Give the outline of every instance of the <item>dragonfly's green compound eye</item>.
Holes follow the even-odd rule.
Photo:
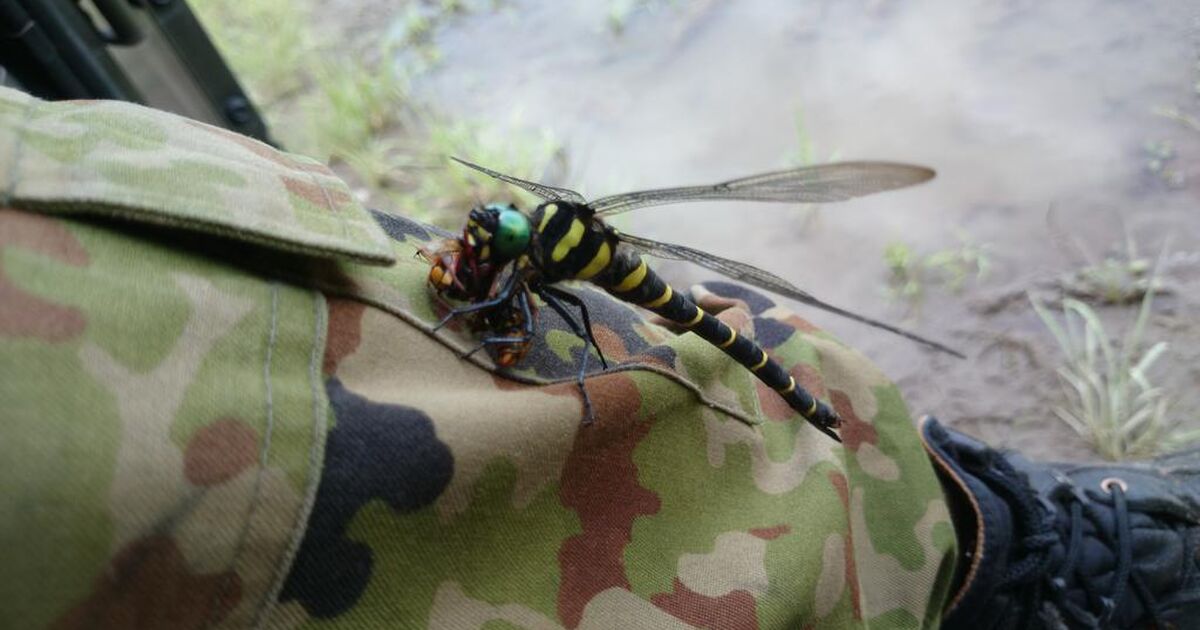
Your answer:
[[[497,227],[492,243],[494,250],[499,257],[506,259],[515,258],[524,252],[530,243],[531,235],[531,226],[528,219],[521,212],[511,209],[505,209],[499,212]]]

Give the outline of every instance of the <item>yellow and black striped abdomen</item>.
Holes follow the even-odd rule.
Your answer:
[[[742,336],[715,317],[705,312],[686,296],[676,291],[659,276],[638,256],[621,251],[597,281],[616,297],[647,309],[686,328],[719,348],[782,396],[790,406],[821,431],[838,440],[837,435],[831,430],[841,423],[835,412],[801,386],[755,342]]]
[[[547,282],[555,282],[566,279],[590,280],[607,269],[611,262],[615,243],[610,242],[611,238],[600,225],[590,219],[583,206],[569,202],[557,201],[543,204],[536,209],[530,219],[537,233],[541,251],[539,259]]]

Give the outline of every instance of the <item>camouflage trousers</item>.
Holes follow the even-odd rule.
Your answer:
[[[541,313],[534,348],[516,369],[498,370],[484,351],[462,360],[477,338],[462,326],[433,331],[443,309],[425,286],[428,267],[413,254],[440,237],[434,230],[395,215],[366,211],[325,166],[215,128],[128,104],[101,102],[48,103],[0,90],[0,503],[0,627],[67,628],[907,628],[936,626],[954,568],[955,540],[943,495],[896,388],[869,361],[768,299],[727,283],[695,290],[702,304],[743,335],[753,336],[804,385],[833,404],[846,421],[840,446],[816,432],[744,369],[692,334],[676,334],[589,287],[569,287],[589,304],[599,342],[612,365],[586,379],[598,420],[585,426],[573,373],[587,347],[550,312]]]

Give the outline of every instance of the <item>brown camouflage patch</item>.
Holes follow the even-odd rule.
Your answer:
[[[75,308],[55,304],[27,292],[12,284],[0,268],[0,335],[19,338],[31,337],[52,343],[67,341],[80,335],[86,327],[86,321],[82,312]]]
[[[854,531],[848,527],[845,532],[845,542],[843,546],[845,575],[845,583],[849,589],[853,611],[853,619],[862,620],[860,585],[854,552]],[[849,484],[845,475],[837,471],[830,471],[827,476],[837,492],[843,507],[843,513],[849,514],[850,508]]]
[[[849,396],[839,390],[832,390],[830,396],[834,409],[842,419],[842,425],[840,432],[845,448],[855,452],[862,443],[877,444],[878,436],[874,426],[860,418],[855,412]]]
[[[648,325],[641,323],[637,323],[632,327],[632,331],[653,345],[659,345],[667,342],[671,338],[669,333],[661,327]]]
[[[82,334],[86,327],[86,319],[81,311],[73,307],[56,304],[26,291],[11,282],[0,266],[0,335],[20,338],[31,337],[52,343],[70,340]],[[88,264],[89,256],[78,241],[59,221],[40,215],[9,209],[0,209],[0,251],[8,247],[17,247],[36,252],[71,266],[80,267]]]
[[[687,328],[680,324],[655,314],[650,314],[647,321],[656,326],[668,330],[677,335],[687,332]]]
[[[791,526],[786,524],[782,524],[777,526],[764,528],[752,528],[747,532],[751,535],[764,540],[774,540],[791,532]]]
[[[813,395],[819,398],[827,398],[829,394],[824,382],[824,379],[819,371],[809,364],[799,363],[789,370],[789,374],[796,380],[797,384],[803,387]]]
[[[698,298],[697,303],[701,308],[711,314],[716,315],[730,309],[739,309],[748,312],[750,309],[746,303],[737,299],[722,296],[709,292],[705,290]]]
[[[740,335],[748,336],[752,336],[752,318],[748,311],[743,308],[726,308],[716,315],[718,319],[734,330]]]
[[[39,214],[4,208],[0,212],[0,248],[12,246],[40,253],[59,261],[73,266],[80,267],[87,265],[90,259],[86,251],[78,241],[64,226],[61,221]]]
[[[753,630],[759,628],[754,597],[745,590],[736,590],[717,597],[708,596],[690,590],[677,576],[674,580],[674,589],[672,593],[653,595],[651,600],[657,607],[690,624],[699,628],[727,630]]]
[[[596,341],[599,346],[603,351],[606,358],[615,362],[623,362],[629,358],[629,353],[620,335],[607,326],[600,324],[593,325],[592,331]]]
[[[558,595],[558,615],[565,625],[572,628],[579,624],[585,607],[595,595],[612,587],[630,589],[624,565],[624,548],[631,540],[633,521],[639,516],[657,513],[660,506],[659,497],[639,484],[632,454],[636,446],[649,431],[651,422],[637,422],[637,413],[641,403],[641,395],[634,381],[625,374],[613,374],[589,380],[589,391],[597,412],[597,422],[578,431],[562,475],[560,497],[563,505],[577,512],[583,532],[564,541],[558,555],[562,582]]]
[[[366,308],[365,304],[352,300],[328,298],[328,322],[325,351],[323,359],[323,374],[330,375],[335,373],[338,365],[343,359],[356,351],[361,343],[361,326],[363,314]]]
[[[222,418],[198,430],[188,442],[184,455],[184,473],[187,480],[194,485],[201,486],[217,485],[231,479],[255,464],[258,454],[258,434],[249,426],[237,418]]]
[[[758,379],[754,380],[762,414],[769,420],[780,422],[788,422],[795,418],[796,413],[782,396]],[[798,364],[788,372],[796,381],[797,385],[804,388],[818,398],[824,398],[827,394],[823,380],[815,368],[806,364]]]
[[[339,188],[329,188],[312,181],[289,177],[281,177],[282,182],[289,192],[309,202],[318,207],[323,208],[331,212],[337,212],[345,206],[351,204],[351,199],[346,191]]]
[[[50,626],[56,630],[124,630],[209,627],[218,623],[230,613],[241,600],[241,583],[236,573],[197,575],[190,572],[181,553],[172,538],[155,535],[131,542],[113,557],[109,568],[98,576],[87,599],[72,608]]]
[[[629,356],[629,362],[639,364],[659,366],[666,370],[675,371],[675,366],[666,360],[661,356],[650,353],[644,353],[640,354]]]
[[[795,314],[791,314],[778,320],[800,332],[809,333],[819,332],[821,329],[805,319]]]
[[[762,413],[769,420],[780,422],[790,421],[796,413],[782,396],[774,390],[756,378],[754,382]]]

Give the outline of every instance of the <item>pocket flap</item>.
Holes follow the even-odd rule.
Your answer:
[[[351,194],[347,186],[325,166],[309,158],[286,153],[245,136],[154,109],[116,101],[44,102],[12,89],[0,88],[0,205],[55,214],[74,213],[109,216],[200,231],[287,251],[374,264],[389,264],[395,261],[386,235]]]

